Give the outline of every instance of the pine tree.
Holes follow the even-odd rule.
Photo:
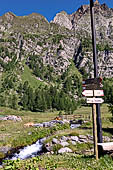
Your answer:
[[[11,104],[11,108],[16,109],[18,108],[18,103],[17,96],[14,94],[11,98],[11,102],[10,100]]]

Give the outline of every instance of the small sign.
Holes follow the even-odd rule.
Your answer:
[[[84,90],[82,93],[83,96],[93,96],[93,90]]]
[[[104,96],[104,91],[102,90],[94,90],[94,96]]]
[[[82,86],[83,90],[101,90],[103,88],[99,85],[101,84],[85,84],[84,86],[83,84],[83,88]]]
[[[100,84],[102,82],[102,78],[100,77],[96,78],[87,79],[82,81],[82,84]]]
[[[104,102],[105,101],[101,98],[88,98],[87,97],[86,102],[90,104],[95,104],[99,103],[100,104]]]

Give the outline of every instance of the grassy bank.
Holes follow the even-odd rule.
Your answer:
[[[111,156],[107,155],[106,154],[103,158],[102,156],[97,162],[94,157],[88,157],[84,155],[69,154],[65,154],[63,155],[47,155],[35,157],[31,159],[22,161],[21,160],[11,161],[7,161],[7,165],[4,169],[4,170],[8,169],[6,170],[55,170],[53,169],[58,170],[112,170],[113,168],[113,161]]]

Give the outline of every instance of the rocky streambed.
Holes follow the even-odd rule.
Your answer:
[[[84,152],[92,152],[93,150],[93,136],[92,136],[88,134],[89,135],[85,135],[69,136],[64,136],[58,137],[57,135],[54,139],[53,137],[52,140],[48,142],[43,146],[48,153],[53,154],[57,153],[58,154],[62,154],[68,152],[75,152],[73,145],[74,146],[75,146],[76,149],[76,146],[79,147],[76,145],[81,144],[81,147],[83,143],[84,144],[88,144],[89,146],[89,148],[85,149],[87,148],[83,148]],[[104,142],[108,142],[113,141],[113,136],[112,138],[106,137],[108,136],[103,136],[103,140]],[[81,151],[79,150],[76,152],[78,153]],[[83,145],[84,146],[86,145]]]

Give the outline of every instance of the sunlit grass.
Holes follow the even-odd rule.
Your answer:
[[[20,122],[10,120],[4,121],[0,121],[0,146],[17,146],[22,144],[23,145],[29,143],[33,141],[35,142],[37,138],[38,131],[42,132],[41,131],[41,129],[37,129],[36,127],[25,127],[24,124],[29,122],[38,123],[49,121],[55,119],[59,112],[58,111],[50,112],[39,112],[21,111],[17,111],[9,108],[1,107],[0,110],[0,115],[2,116],[9,115],[13,115],[20,116],[22,119],[22,121]],[[88,121],[85,125],[84,123],[80,128],[73,129],[69,129],[59,130],[55,132],[54,136],[51,136],[51,138],[57,136],[61,136],[80,135],[86,135],[88,134],[93,135],[93,130],[92,119],[85,119]],[[113,128],[113,124],[110,120],[111,116],[112,117],[111,113],[108,112],[108,108],[106,104],[104,104],[101,106],[102,126],[103,130],[102,132],[104,136],[109,136],[110,138],[113,134],[113,133],[108,130]],[[80,107],[82,108],[78,108],[74,113],[74,115],[83,115],[83,120],[89,116],[89,114],[92,115],[92,108],[90,107]],[[29,137],[29,132],[32,135],[30,136]],[[34,137],[32,138],[30,137],[34,135]],[[47,136],[48,136],[48,134],[44,134]],[[85,118],[84,116],[85,114]],[[15,144],[14,142],[15,140]]]
[[[37,79],[36,78],[33,74],[32,72],[27,65],[24,64],[24,70],[21,77],[23,82],[28,81],[31,87],[35,88],[35,89],[41,85],[44,85],[44,83]]]

